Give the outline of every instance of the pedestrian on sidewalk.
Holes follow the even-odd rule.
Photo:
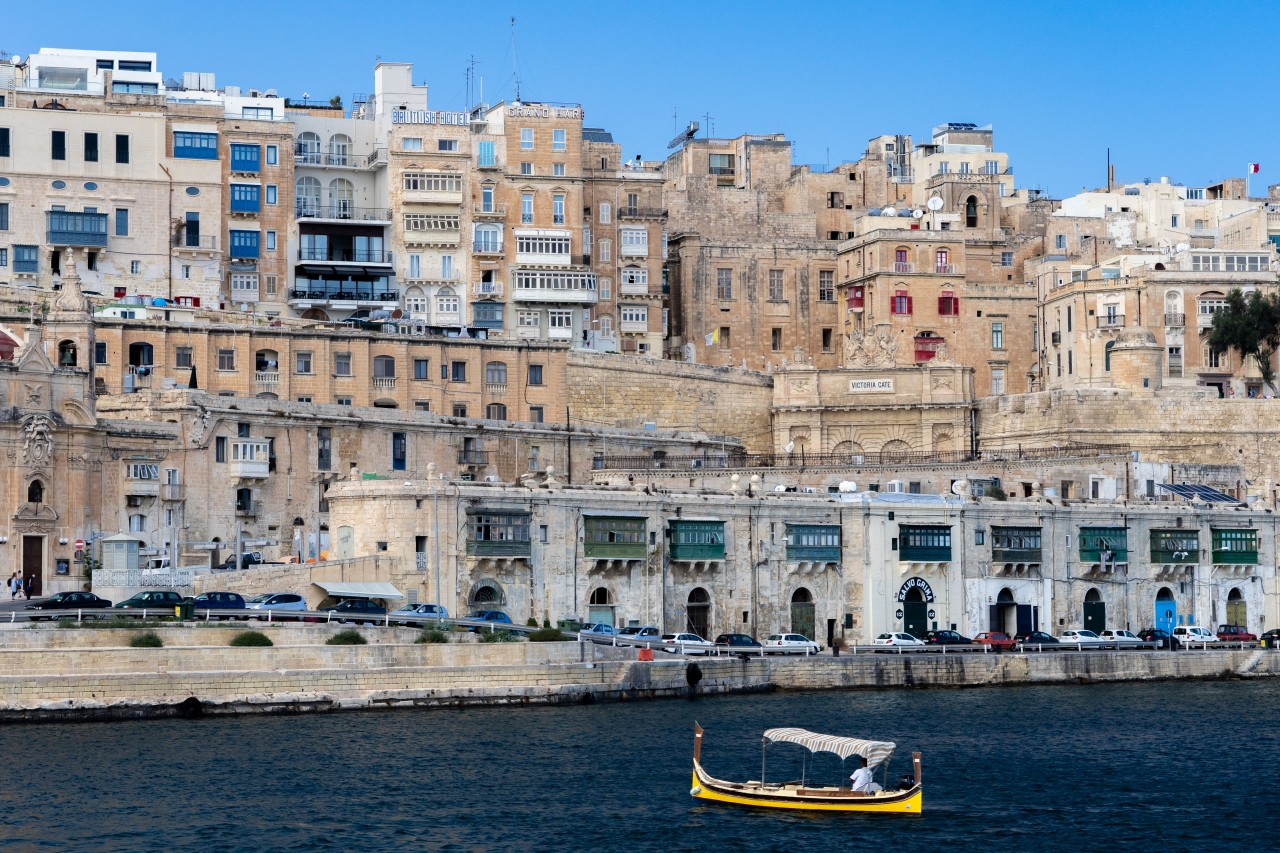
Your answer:
[[[25,596],[27,600],[31,600],[31,595],[33,583],[33,577],[29,575],[26,577],[24,586]]]
[[[12,573],[10,578],[7,582],[7,585],[11,593],[11,600],[16,600],[16,597],[19,590],[19,583],[16,572]]]

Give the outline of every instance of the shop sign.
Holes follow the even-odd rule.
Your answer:
[[[901,602],[905,601],[907,593],[913,588],[918,588],[921,592],[926,602],[932,602],[936,599],[927,581],[921,578],[909,578],[901,587],[896,597],[897,601]]]

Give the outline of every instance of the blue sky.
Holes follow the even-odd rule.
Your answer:
[[[515,15],[522,93],[525,99],[581,102],[590,126],[606,126],[623,145],[625,156],[664,157],[674,126],[711,114],[716,136],[783,131],[795,143],[795,162],[819,163],[858,159],[872,135],[905,132],[921,142],[936,124],[955,120],[994,125],[997,148],[1009,152],[1019,186],[1038,187],[1060,197],[1105,182],[1106,148],[1110,146],[1118,180],[1169,177],[1194,186],[1241,174],[1250,160],[1262,163],[1253,194],[1280,178],[1278,115],[1266,71],[1266,36],[1280,24],[1280,5],[1122,2],[1028,3],[639,3],[221,2],[202,4],[127,2],[130,14],[104,13],[102,4],[66,0],[57,4],[17,3],[6,11],[0,49],[23,56],[44,46],[157,51],[166,77],[194,70],[216,72],[219,85],[277,89],[289,97],[328,97],[371,91],[374,59],[414,62],[416,82],[428,82],[433,109],[465,107],[464,69],[474,55],[487,102],[513,97],[510,17]]]

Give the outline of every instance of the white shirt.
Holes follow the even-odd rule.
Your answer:
[[[852,787],[853,791],[870,792],[873,778],[870,770],[865,767],[860,768],[851,775]]]

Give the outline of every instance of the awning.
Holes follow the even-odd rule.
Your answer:
[[[393,584],[385,582],[318,582],[312,582],[331,596],[341,597],[360,598],[401,599],[405,596],[395,588]]]
[[[880,742],[820,734],[797,728],[776,728],[765,731],[763,736],[766,741],[793,743],[800,745],[813,752],[828,752],[836,754],[843,760],[855,754],[867,759],[869,768],[874,768],[889,759],[897,745],[891,742]]]

